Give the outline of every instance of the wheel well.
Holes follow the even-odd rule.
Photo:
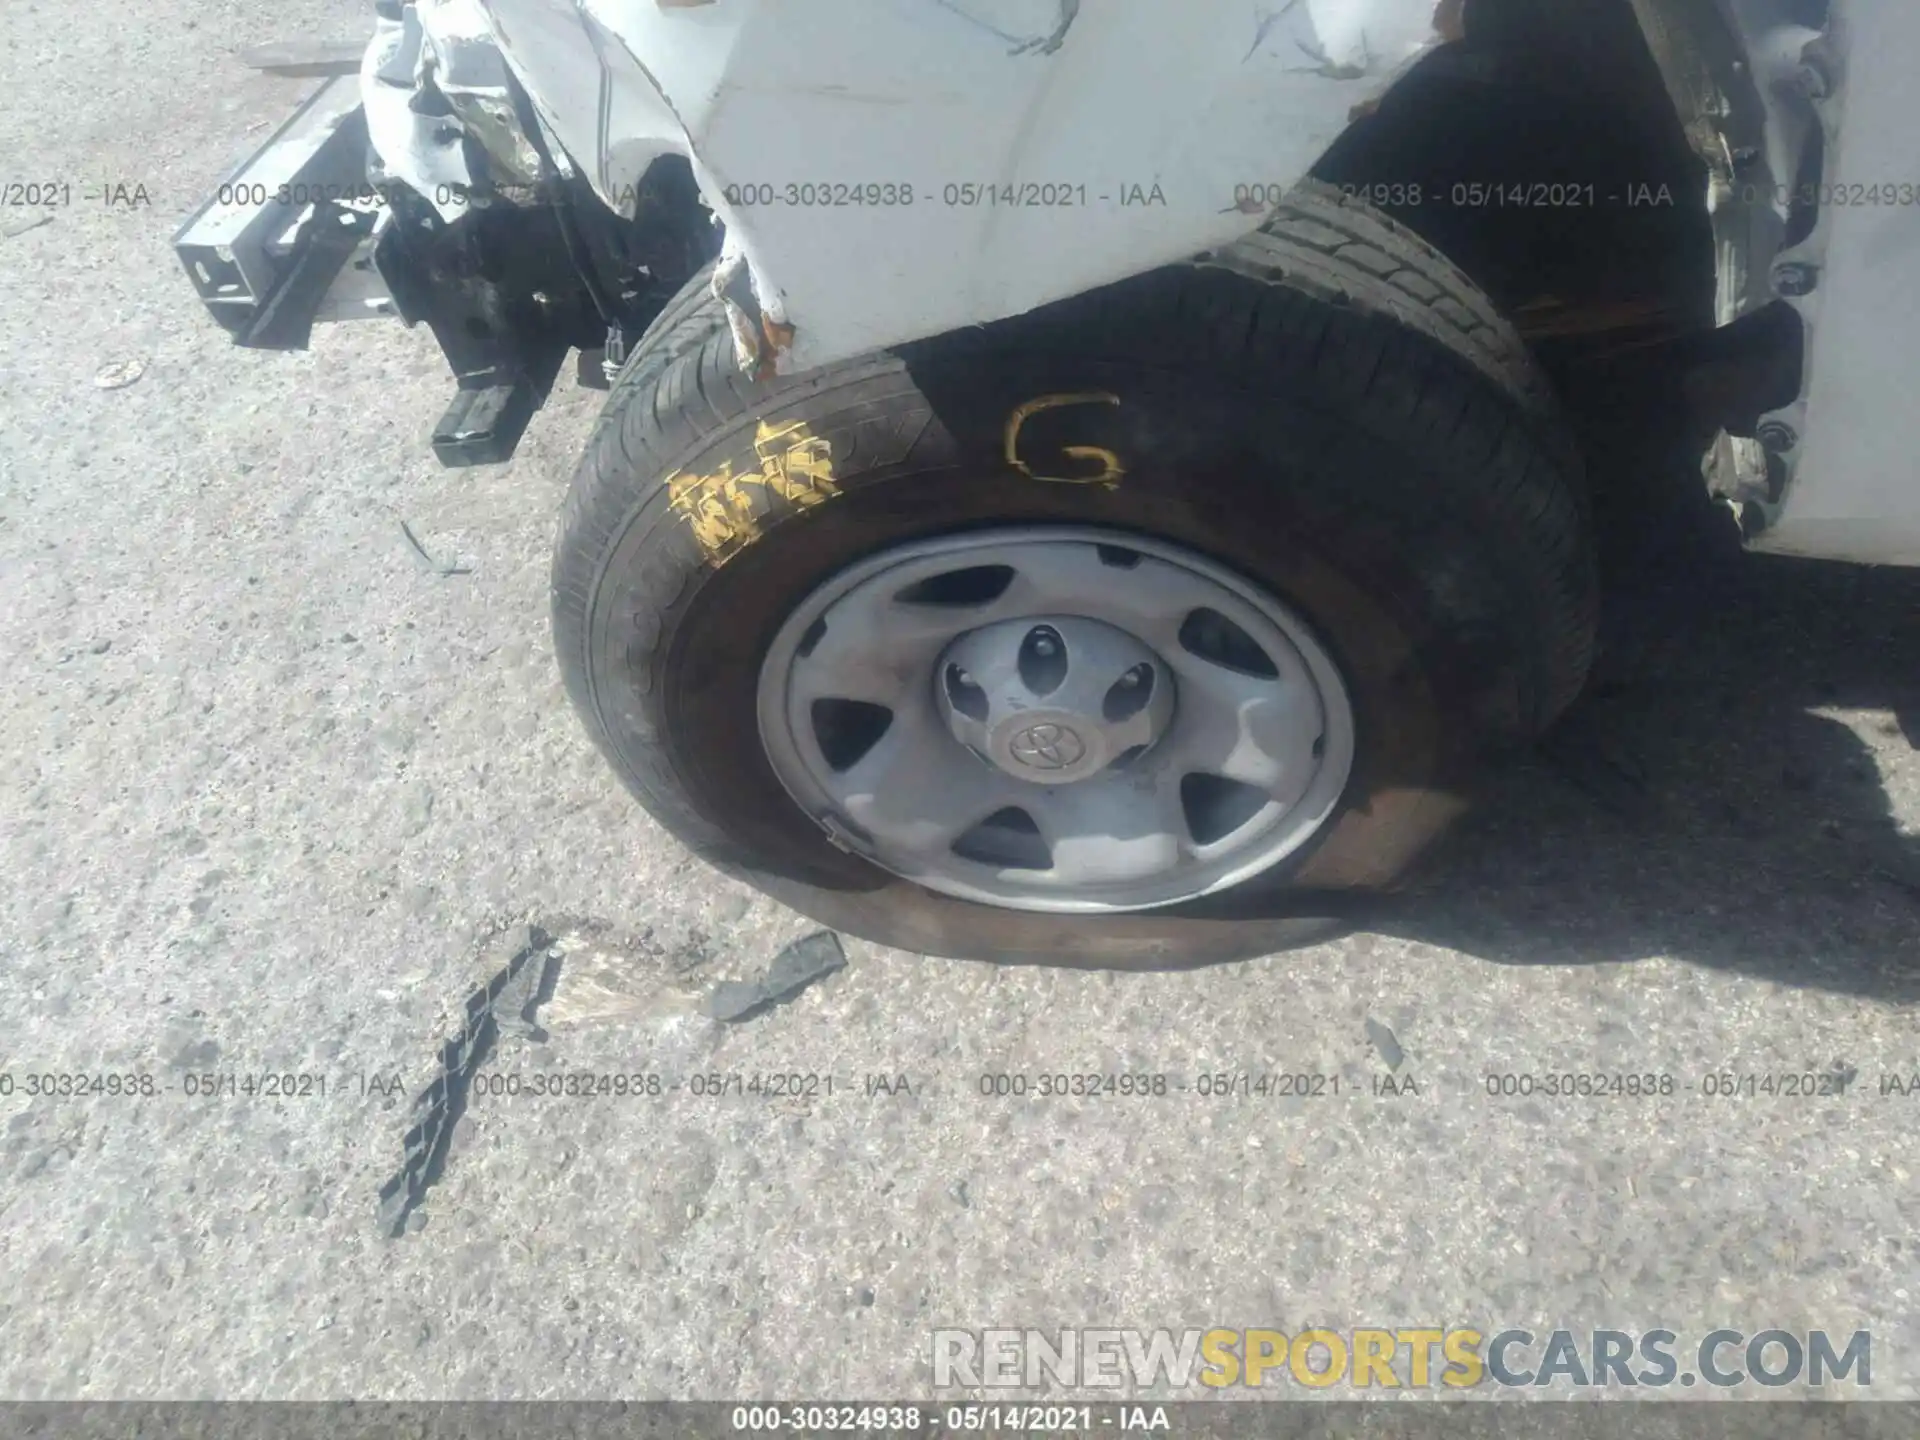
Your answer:
[[[1713,326],[1715,259],[1704,167],[1692,151],[1628,0],[1466,0],[1462,38],[1430,54],[1370,112],[1357,120],[1314,168],[1319,179],[1361,190],[1467,271],[1532,343],[1626,330],[1671,335]]]
[[[1313,170],[1318,179],[1357,191],[1438,248],[1490,296],[1554,380],[1586,449],[1603,551],[1619,557],[1643,544],[1654,514],[1669,516],[1707,501],[1700,463],[1719,430],[1751,437],[1758,415],[1799,393],[1801,338],[1798,314],[1777,302],[1716,330],[1716,241],[1707,206],[1709,181],[1629,0],[1465,0],[1460,37],[1431,53],[1343,134]]]

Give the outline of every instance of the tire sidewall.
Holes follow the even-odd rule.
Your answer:
[[[649,809],[704,857],[837,928],[912,950],[1021,959],[1080,952],[1113,963],[1195,962],[1270,949],[1293,938],[1301,917],[1325,912],[1317,892],[1386,886],[1458,809],[1475,755],[1523,729],[1541,679],[1526,665],[1525,598],[1503,580],[1498,531],[1446,504],[1448,456],[1407,453],[1335,409],[1238,389],[1209,374],[1052,354],[939,355],[856,361],[798,385],[774,386],[735,420],[683,440],[670,456],[670,478],[752,475],[765,469],[764,432],[800,423],[831,452],[834,494],[803,505],[768,484],[736,486],[737,532],[717,553],[674,504],[675,481],[648,488],[608,534],[577,615],[557,609],[563,666],[600,744]],[[1101,528],[1181,545],[1231,569],[1293,608],[1326,647],[1345,677],[1356,723],[1355,763],[1338,811],[1307,847],[1227,894],[1144,914],[1047,918],[938,896],[836,848],[779,784],[758,736],[755,696],[763,656],[792,610],[842,569],[898,545],[985,525]],[[1018,465],[1008,462],[1009,418],[1041,396],[1113,396],[1043,409],[1017,428]],[[1100,468],[1083,450],[1116,455],[1126,471],[1115,484],[1076,483]]]

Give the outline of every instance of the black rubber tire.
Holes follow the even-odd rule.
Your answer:
[[[1394,318],[1466,359],[1541,422],[1542,439],[1558,446],[1557,460],[1576,478],[1581,468],[1576,446],[1547,379],[1519,335],[1469,277],[1424,239],[1365,202],[1315,179],[1302,180],[1259,230],[1228,247],[1195,257],[1190,265],[1217,265],[1268,283],[1280,283],[1340,306],[1353,306]],[[729,328],[724,307],[711,290],[713,263],[695,274],[652,324],[623,367],[622,382],[648,389],[667,365]]]
[[[740,375],[722,311],[693,282],[651,329],[610,396],[564,507],[552,576],[555,632],[562,676],[593,737],[647,810],[701,856],[832,927],[912,951],[997,960],[1158,967],[1257,955],[1322,933],[1352,895],[1388,888],[1461,807],[1482,758],[1535,736],[1579,692],[1592,657],[1597,602],[1581,481],[1552,397],[1517,338],[1454,267],[1380,214],[1310,185],[1250,241],[1003,322],[788,378],[754,381]],[[753,698],[761,659],[779,624],[812,588],[857,559],[910,540],[991,523],[1091,525],[1165,538],[1228,564],[1305,615],[1343,668],[1355,710],[1359,752],[1339,813],[1304,852],[1231,892],[1159,911],[1069,919],[996,909],[937,895],[835,848],[780,787],[760,748]],[[1064,446],[1100,447],[1124,459],[1118,486],[1038,481],[1006,461],[1009,414],[1033,397],[1085,392],[1120,401],[1040,411],[1020,430],[1023,461],[1070,469]],[[825,485],[787,465],[801,442],[832,466]]]

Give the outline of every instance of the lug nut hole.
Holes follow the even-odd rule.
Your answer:
[[[1056,691],[1066,678],[1069,662],[1065,642],[1057,630],[1047,625],[1036,625],[1026,635],[1021,646],[1017,667],[1022,681],[1033,694],[1043,696]]]
[[[985,723],[989,713],[989,702],[984,690],[974,682],[969,674],[956,664],[948,664],[943,672],[943,685],[947,699],[955,711],[977,722]]]
[[[1106,722],[1115,723],[1128,719],[1144,710],[1152,699],[1157,683],[1154,669],[1149,663],[1139,663],[1123,673],[1108,690],[1102,702],[1102,712]]]

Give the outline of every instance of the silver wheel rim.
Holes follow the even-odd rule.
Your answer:
[[[896,547],[844,570],[810,594],[781,627],[760,670],[757,719],[767,756],[783,787],[837,844],[933,891],[1002,908],[1051,913],[1120,912],[1173,904],[1240,884],[1301,849],[1332,817],[1353,765],[1354,725],[1346,687],[1330,655],[1293,611],[1216,563],[1178,547],[1116,532],[1035,527],[984,531]]]

